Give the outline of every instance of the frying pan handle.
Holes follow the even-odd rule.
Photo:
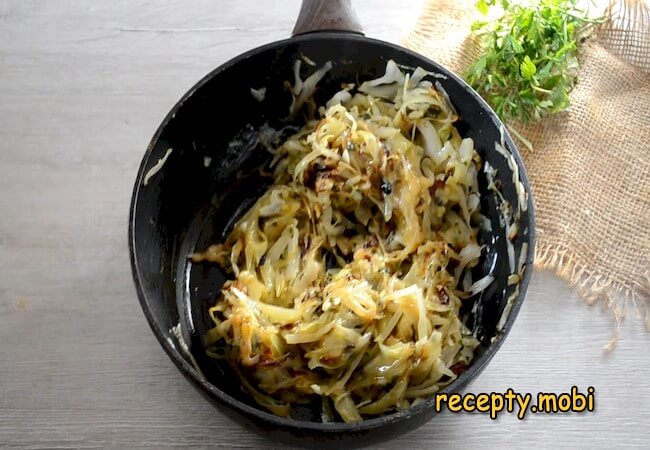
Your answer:
[[[294,36],[316,31],[347,31],[364,35],[359,21],[351,6],[351,0],[303,0],[300,12],[292,34]]]

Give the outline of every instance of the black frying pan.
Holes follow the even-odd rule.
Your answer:
[[[348,0],[304,0],[292,38],[256,48],[223,64],[197,83],[174,107],[157,130],[145,154],[136,179],[130,211],[129,240],[133,276],[143,311],[161,345],[183,374],[212,402],[225,407],[224,412],[237,420],[281,438],[322,442],[344,438],[366,443],[415,428],[435,415],[432,399],[407,410],[353,424],[321,423],[320,406],[296,408],[289,419],[274,416],[259,407],[242,389],[228,367],[204,356],[202,339],[210,322],[206,315],[225,278],[215,266],[190,264],[188,255],[224,238],[229,228],[264,190],[267,182],[253,170],[265,162],[268,154],[258,146],[257,134],[263,123],[281,129],[291,98],[282,85],[292,78],[294,60],[308,57],[319,67],[330,60],[335,66],[321,82],[315,98],[320,105],[346,82],[373,79],[383,74],[389,58],[405,66],[422,68],[447,76],[441,82],[462,119],[456,125],[463,137],[472,137],[481,156],[497,169],[505,198],[512,204],[517,204],[517,195],[506,160],[495,151],[495,142],[501,139],[502,124],[486,103],[459,77],[424,57],[396,45],[364,37]],[[477,270],[486,274],[492,267],[496,280],[475,300],[476,308],[468,308],[469,324],[482,342],[473,365],[443,392],[459,391],[481,372],[502,344],[520,308],[530,278],[534,248],[534,224],[532,198],[528,196],[528,207],[520,222],[521,234],[514,242],[516,261],[520,256],[523,242],[528,243],[525,258],[528,267],[505,325],[499,332],[497,324],[514,287],[506,285],[509,269],[505,233],[499,223],[496,199],[482,173],[479,179],[482,211],[492,221],[492,232],[482,232],[479,240],[488,247]],[[505,146],[514,156],[526,192],[531,193],[517,148],[506,131]],[[171,330],[178,322],[193,357],[189,359]],[[160,171],[144,184],[145,176],[171,147],[172,151]],[[250,88],[267,87],[265,100],[260,103],[250,94]],[[303,64],[303,76],[316,69]]]

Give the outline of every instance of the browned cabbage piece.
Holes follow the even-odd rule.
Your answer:
[[[331,403],[343,421],[352,422],[406,408],[452,382],[471,363],[477,342],[458,314],[464,299],[486,288],[492,280],[490,275],[474,282],[470,269],[477,264],[482,249],[477,243],[477,227],[481,222],[477,173],[481,163],[471,139],[463,139],[453,125],[457,118],[445,95],[426,79],[430,74],[418,68],[412,75],[403,73],[391,60],[383,77],[362,84],[353,95],[354,86],[347,85],[319,110],[321,115],[273,150],[272,166],[275,182],[235,226],[225,241],[193,256],[195,261],[216,262],[231,274],[210,312],[214,325],[206,337],[209,355],[228,359],[242,379],[242,383],[257,402],[277,415],[288,415],[292,404],[307,402],[318,396]]]

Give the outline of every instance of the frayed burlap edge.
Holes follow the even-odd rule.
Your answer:
[[[641,0],[611,0],[604,14],[605,20],[598,29],[599,42],[609,50],[632,65],[646,72],[650,72],[650,4]]]
[[[646,277],[634,287],[615,281],[594,269],[575,262],[575,258],[571,251],[561,244],[544,244],[536,243],[534,266],[538,269],[549,270],[569,283],[572,288],[576,290],[579,296],[590,306],[600,304],[613,315],[616,325],[616,329],[613,336],[605,346],[606,351],[610,351],[615,347],[620,335],[620,327],[628,313],[631,305],[640,319],[645,321],[646,329],[650,330],[650,271],[646,273]]]

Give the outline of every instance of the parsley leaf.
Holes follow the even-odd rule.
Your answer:
[[[535,64],[533,63],[528,55],[526,55],[520,65],[520,69],[521,75],[524,79],[528,81],[532,80],[537,70]]]
[[[478,0],[476,3],[476,7],[479,12],[483,15],[487,15],[489,10],[489,6],[485,0]]]
[[[578,53],[580,41],[594,23],[599,23],[601,19],[589,19],[585,11],[578,9],[576,0],[533,0],[523,3],[519,0],[477,0],[476,8],[485,16],[492,7],[500,7],[502,14],[497,20],[479,21],[472,24],[472,30],[482,42],[485,52],[467,70],[465,78],[491,105],[499,116],[507,122],[513,120],[524,122],[537,121],[550,114],[561,112],[569,107],[569,93],[576,81],[577,70],[579,66]]]

